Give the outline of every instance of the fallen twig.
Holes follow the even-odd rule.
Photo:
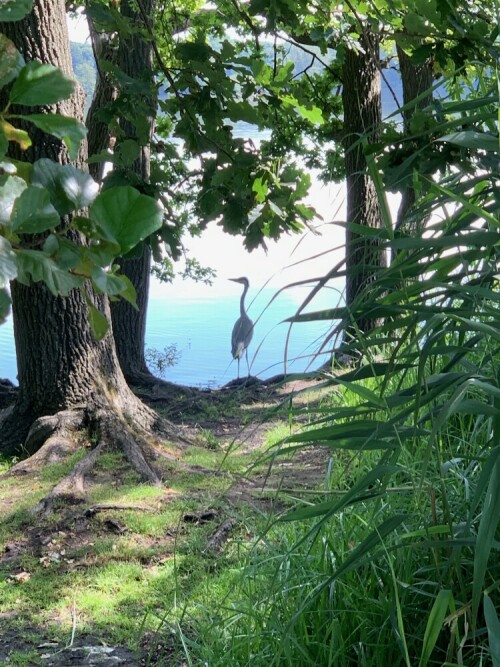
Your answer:
[[[128,505],[106,504],[96,505],[89,508],[84,512],[84,517],[91,517],[98,513],[98,512],[115,510],[120,511],[124,511],[128,510],[135,511],[155,511],[155,508],[149,506],[139,505]]]
[[[206,551],[218,552],[221,550],[222,546],[228,539],[231,532],[237,523],[235,519],[228,519],[221,524],[216,530],[210,538],[207,543]]]

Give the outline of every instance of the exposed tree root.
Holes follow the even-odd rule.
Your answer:
[[[12,382],[7,379],[0,379],[0,409],[4,408],[13,403],[15,400],[17,392],[17,388],[13,384]]]
[[[57,447],[60,446],[64,448],[67,443],[67,435],[81,428],[84,424],[85,415],[83,411],[75,410],[67,410],[59,412],[54,415],[41,417],[34,422],[29,431],[26,439],[25,446],[26,451],[31,452],[35,452],[30,459],[35,463],[42,462],[40,457],[44,457],[44,462],[50,463],[57,460]],[[48,445],[48,441],[51,441],[51,447],[45,447],[43,453],[40,453],[40,449],[44,444]]]
[[[160,485],[161,483],[159,475],[146,458],[153,448],[146,440],[144,435],[128,426],[118,415],[106,411],[106,412],[97,415],[98,425],[98,429],[102,439],[106,444],[111,445],[116,449],[122,451],[125,457],[131,466],[139,475],[142,479],[155,485]]]
[[[192,387],[172,383],[159,378],[150,373],[140,372],[136,372],[132,374],[125,372],[125,378],[129,386],[133,387],[135,393],[142,398],[146,398],[149,400],[166,400],[181,397],[189,397],[201,392],[202,390]]]
[[[155,437],[158,433],[171,439],[173,432],[176,446],[191,442],[181,430],[162,419],[145,406],[135,423],[130,413],[124,415],[120,409],[95,409],[89,413],[83,410],[66,410],[53,415],[39,418],[33,424],[26,439],[27,451],[36,451],[33,455],[12,467],[6,475],[10,476],[28,474],[39,471],[44,465],[56,462],[88,445],[89,434],[97,439],[97,443],[52,490],[33,510],[37,513],[48,513],[57,502],[81,503],[86,499],[86,479],[91,473],[101,453],[105,450],[121,451],[130,466],[139,476],[141,480],[157,486],[161,485],[161,474],[154,464],[160,457],[172,462],[178,460],[176,455],[162,451]],[[145,427],[153,422],[150,428]]]
[[[237,524],[236,520],[231,518],[223,522],[215,531],[208,540],[205,551],[210,552],[214,555],[220,553],[224,544],[229,538],[233,530]]]
[[[24,450],[28,452],[36,452],[27,459],[23,460],[12,467],[6,475],[10,476],[30,473],[38,470],[46,464],[54,463],[79,449],[79,442],[75,435],[78,430],[82,428],[84,421],[84,412],[74,410],[66,410],[53,415],[39,418],[32,425],[26,437]],[[4,411],[4,416],[14,418],[13,406],[8,411]]]
[[[86,517],[91,517],[100,512],[111,511],[139,511],[143,512],[148,511],[155,511],[155,508],[149,506],[143,505],[129,505],[107,504],[102,504],[93,506],[85,510],[84,515]]]
[[[99,455],[105,447],[104,442],[101,442],[74,466],[72,471],[61,480],[52,490],[49,494],[37,504],[33,510],[34,513],[48,513],[56,502],[63,501],[73,503],[84,502],[86,498],[85,487],[85,477],[90,473],[94,466]]]

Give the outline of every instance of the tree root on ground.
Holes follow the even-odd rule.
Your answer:
[[[185,385],[181,385],[170,382],[157,377],[152,374],[138,372],[133,374],[126,374],[125,378],[129,386],[133,387],[134,393],[143,400],[160,401],[195,396],[203,390]]]
[[[237,524],[236,519],[231,518],[221,523],[209,539],[205,551],[207,553],[212,552],[213,556],[220,553],[224,544],[230,537],[231,533]]]
[[[96,514],[100,512],[113,511],[138,511],[145,512],[149,511],[152,512],[156,510],[153,507],[144,505],[132,505],[110,504],[102,504],[98,505],[95,505],[86,509],[83,515],[88,518],[92,517]]]
[[[63,457],[81,450],[89,442],[89,435],[98,442],[52,490],[34,509],[34,513],[47,513],[59,502],[80,503],[86,500],[86,479],[93,469],[101,453],[106,450],[120,451],[141,480],[156,486],[161,486],[161,472],[155,467],[154,462],[161,458],[173,462],[177,461],[176,455],[162,451],[156,438],[156,433],[137,424],[132,425],[115,409],[97,409],[88,414],[80,410],[66,410],[51,416],[39,418],[31,427],[26,443],[32,448],[38,449],[33,455],[13,466],[5,475],[9,476],[24,475],[37,472],[45,465],[59,461]],[[167,423],[160,420],[157,424],[171,434]],[[183,435],[182,440],[175,443],[177,447],[190,441]]]

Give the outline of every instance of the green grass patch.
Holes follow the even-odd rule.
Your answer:
[[[83,448],[70,455],[61,462],[46,464],[41,468],[39,476],[42,483],[50,483],[55,484],[64,476],[70,473],[78,461],[84,458],[88,452],[85,448]]]

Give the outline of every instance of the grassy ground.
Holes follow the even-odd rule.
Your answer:
[[[286,395],[256,387],[208,394],[189,404],[155,403],[155,407],[197,435],[197,445],[177,452],[176,460],[164,464],[162,489],[141,484],[120,453],[111,451],[100,457],[87,485],[88,502],[74,506],[63,505],[42,518],[31,510],[86,452],[84,448],[63,461],[47,465],[34,476],[0,475],[0,664],[23,665],[117,664],[122,665],[185,665],[176,630],[197,606],[205,608],[224,599],[240,575],[241,562],[256,534],[266,526],[278,506],[275,493],[279,487],[312,488],[324,475],[326,458],[323,453],[281,460],[269,476],[268,461],[255,462],[271,445],[290,432]],[[305,412],[312,395],[301,399]]]

